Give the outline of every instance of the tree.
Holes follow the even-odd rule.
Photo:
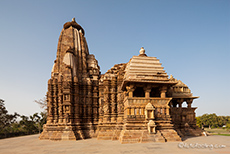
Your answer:
[[[43,126],[46,122],[46,116],[47,116],[45,111],[40,113],[35,113],[29,117],[24,115],[20,116],[20,115],[16,113],[12,114],[8,114],[8,112],[5,107],[4,100],[2,99],[0,99],[0,138],[3,138],[15,136],[32,134],[39,133],[42,131]],[[46,103],[45,99],[39,99],[41,100],[37,101],[41,106],[41,107],[46,108]],[[17,118],[20,117],[20,121],[17,121]]]
[[[42,112],[41,111],[40,115],[37,113],[33,114],[33,116],[30,116],[30,118],[34,123],[35,127],[38,129],[39,133],[41,133],[43,126],[46,122],[46,113]]]
[[[4,100],[0,99],[0,129],[2,130],[5,126],[6,120],[6,116],[8,111],[6,109],[4,105]]]
[[[201,122],[201,118],[200,117],[196,117],[196,120],[197,124],[196,125],[201,128],[202,126]]]
[[[196,117],[197,121],[197,125],[203,128],[203,127],[207,127],[211,128],[211,127],[213,128],[222,127],[222,126],[227,124],[230,123],[230,116],[218,116],[214,113],[212,114],[203,114],[202,116],[198,117]]]
[[[228,121],[227,116],[218,116],[218,126],[221,127],[222,127],[222,126],[227,124],[227,119]]]
[[[39,130],[39,134],[42,130],[43,126],[46,122],[47,114],[47,102],[46,97],[44,97],[41,99],[33,101],[41,106],[39,107],[45,111],[41,112],[39,117],[39,119],[40,117],[39,122],[37,122],[37,126]],[[33,115],[36,116],[38,119],[38,115]]]
[[[8,114],[8,112],[5,107],[4,100],[2,99],[0,99],[0,130],[2,130],[6,127],[10,125],[15,122],[17,118],[17,117],[20,115],[15,112],[14,114]]]
[[[2,99],[0,99],[0,138],[3,138],[8,136],[8,134],[12,133],[13,130],[14,132],[14,128],[12,126],[15,122],[16,124],[17,117],[20,116],[20,115],[15,112],[14,114],[8,114],[8,112],[5,107],[4,100]]]
[[[38,130],[36,126],[35,127],[35,122],[28,117],[24,115],[23,116],[22,114],[21,119],[19,123],[21,125],[22,129],[23,132],[27,134],[33,134],[38,132]]]
[[[214,127],[218,127],[218,118],[216,114],[214,113],[212,114],[205,114],[200,117],[202,127],[203,126],[208,126],[209,128]]]
[[[227,129],[230,129],[230,123],[227,123],[226,126]]]

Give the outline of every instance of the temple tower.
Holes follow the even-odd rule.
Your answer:
[[[48,82],[47,103],[48,112],[47,123],[44,127],[44,130],[40,136],[40,139],[63,140],[71,140],[82,139],[94,136],[98,120],[99,115],[98,110],[98,81],[100,73],[100,68],[96,59],[94,55],[90,54],[86,40],[84,36],[85,33],[83,28],[78,24],[76,22],[74,17],[71,22],[65,23],[61,32],[58,43],[56,61],[55,59],[51,74],[51,78]]]

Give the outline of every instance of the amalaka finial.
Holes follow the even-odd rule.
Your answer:
[[[144,47],[141,47],[140,52],[139,50],[140,55],[138,56],[148,56],[145,54],[145,50]]]
[[[141,48],[139,52],[141,54],[145,54],[145,50],[144,47],[141,47]]]
[[[68,29],[70,27],[76,28],[77,30],[82,32],[84,36],[84,29],[76,22],[75,17],[74,19],[73,17],[71,22],[66,22],[63,26],[64,29]]]

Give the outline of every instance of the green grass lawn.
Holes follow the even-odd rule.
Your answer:
[[[230,130],[219,128],[212,128],[214,129],[205,128],[205,132],[206,131],[211,134],[214,135],[230,136]]]
[[[217,135],[226,136],[230,136],[230,134],[214,134],[212,135]]]

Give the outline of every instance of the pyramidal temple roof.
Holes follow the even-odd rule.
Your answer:
[[[145,53],[145,51],[143,47],[142,47],[140,51],[140,55],[138,56],[133,56],[128,63],[126,68],[125,73],[124,80],[126,81],[143,82],[162,83],[171,83],[175,84],[175,83],[170,81],[167,74],[159,61],[160,60],[155,57],[148,57]]]

